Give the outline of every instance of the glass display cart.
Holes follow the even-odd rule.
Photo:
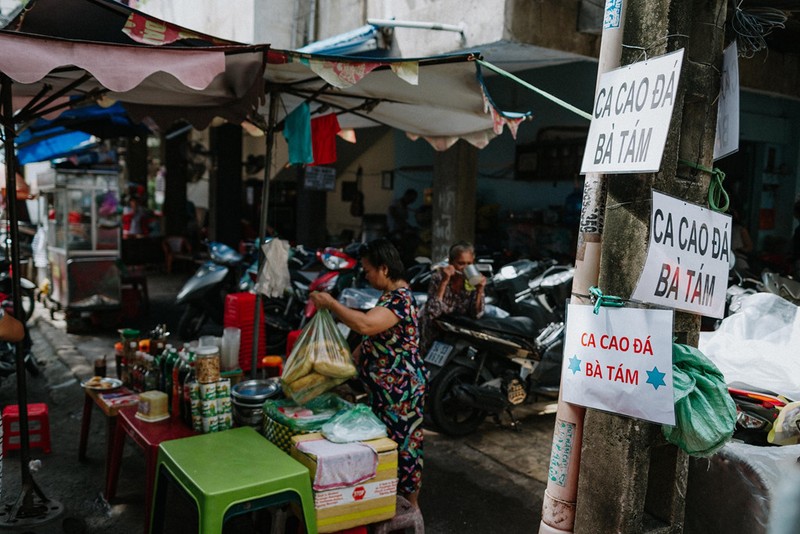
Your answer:
[[[120,260],[121,234],[119,208],[118,172],[106,170],[70,170],[53,169],[38,175],[39,189],[45,199],[47,238],[51,285],[49,300],[53,307],[66,311],[68,332],[74,322],[99,311],[119,311],[121,306],[121,281]],[[104,313],[100,317],[110,317]]]

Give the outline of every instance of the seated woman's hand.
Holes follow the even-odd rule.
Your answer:
[[[454,266],[450,264],[447,265],[441,269],[443,276],[443,282],[445,282],[449,281],[451,277],[455,275],[457,271],[456,270]]]

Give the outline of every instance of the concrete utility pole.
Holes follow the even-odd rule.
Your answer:
[[[640,0],[628,2],[622,65],[641,60],[644,53],[651,57],[685,48],[686,52],[675,106],[660,171],[656,174],[608,175],[608,190],[599,284],[604,293],[629,298],[633,292],[646,257],[649,232],[651,189],[656,189],[697,204],[706,205],[709,175],[679,164],[679,160],[690,161],[711,169],[717,110],[716,101],[719,88],[727,2],[723,0]],[[683,528],[688,456],[663,440],[659,426],[639,420],[588,410],[585,421],[575,527],[575,533],[679,533]],[[674,327],[678,342],[697,346],[700,316],[676,312]]]
[[[456,144],[447,150],[435,154],[433,183],[432,260],[436,262],[446,257],[450,246],[457,241],[463,240],[474,242],[475,234],[477,179],[477,148],[460,139]]]

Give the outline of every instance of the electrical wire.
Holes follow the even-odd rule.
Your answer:
[[[751,58],[758,52],[768,49],[765,37],[775,29],[783,29],[788,18],[784,12],[774,8],[753,8],[746,11],[741,9],[742,0],[740,0],[735,7],[732,22],[732,28],[737,35],[737,41],[738,53],[740,57]]]

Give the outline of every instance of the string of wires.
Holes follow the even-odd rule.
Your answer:
[[[741,9],[742,0],[735,5],[732,23],[732,27],[737,36],[738,53],[740,57],[751,58],[757,53],[768,48],[764,37],[768,35],[776,28],[783,29],[788,17],[784,12],[774,8],[753,8],[746,10]]]

